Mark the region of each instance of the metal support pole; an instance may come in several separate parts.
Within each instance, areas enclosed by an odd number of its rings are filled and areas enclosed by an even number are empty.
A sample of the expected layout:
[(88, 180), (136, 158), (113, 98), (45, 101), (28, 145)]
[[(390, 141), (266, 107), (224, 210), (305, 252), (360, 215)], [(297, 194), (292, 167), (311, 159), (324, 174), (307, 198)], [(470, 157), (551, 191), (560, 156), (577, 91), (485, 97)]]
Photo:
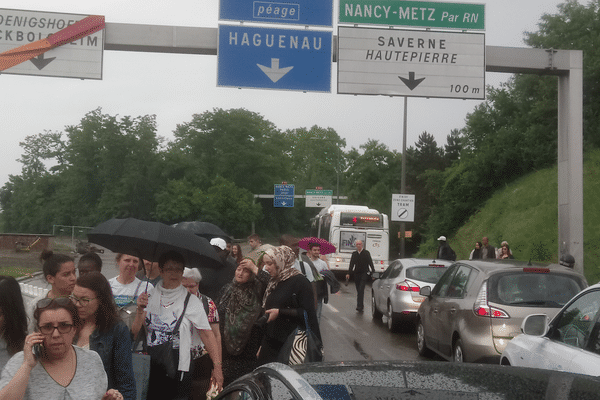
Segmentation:
[(339, 179), (340, 159), (340, 153), (341, 151), (339, 147), (339, 145), (336, 141), (337, 149), (338, 149), (337, 156), (337, 161), (336, 176), (337, 184), (336, 191), (336, 195), (337, 199), (336, 200), (336, 204), (339, 204), (340, 193), (339, 192)]
[(571, 58), (569, 73), (559, 76), (558, 93), (558, 232), (559, 240), (558, 244), (559, 256), (564, 253), (570, 253), (575, 259), (575, 270), (580, 273), (584, 273), (583, 220), (583, 131), (582, 124), (583, 114), (582, 110), (583, 106), (583, 53), (579, 51), (571, 51), (569, 54)]
[[(403, 132), (402, 154), (402, 158), (401, 185), (401, 194), (406, 194), (406, 152), (407, 130), (407, 97), (405, 95), (404, 100)], [(400, 226), (400, 232), (401, 236), (400, 245), (400, 258), (405, 258), (405, 223), (401, 221)]]

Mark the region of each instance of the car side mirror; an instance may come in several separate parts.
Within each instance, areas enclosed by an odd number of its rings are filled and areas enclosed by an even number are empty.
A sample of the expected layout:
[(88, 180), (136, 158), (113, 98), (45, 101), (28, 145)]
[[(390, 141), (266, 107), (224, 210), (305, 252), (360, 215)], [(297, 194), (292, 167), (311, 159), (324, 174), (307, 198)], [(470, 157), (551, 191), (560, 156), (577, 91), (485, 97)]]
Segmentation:
[(543, 336), (547, 333), (548, 327), (548, 318), (546, 314), (533, 314), (527, 316), (523, 321), (521, 327), (522, 332), (528, 335), (537, 336)]
[(429, 286), (425, 286), (420, 288), (419, 293), (422, 296), (429, 297), (431, 294), (431, 287)]
[(375, 279), (380, 279), (381, 277), (381, 272), (373, 272), (372, 274), (372, 278)]

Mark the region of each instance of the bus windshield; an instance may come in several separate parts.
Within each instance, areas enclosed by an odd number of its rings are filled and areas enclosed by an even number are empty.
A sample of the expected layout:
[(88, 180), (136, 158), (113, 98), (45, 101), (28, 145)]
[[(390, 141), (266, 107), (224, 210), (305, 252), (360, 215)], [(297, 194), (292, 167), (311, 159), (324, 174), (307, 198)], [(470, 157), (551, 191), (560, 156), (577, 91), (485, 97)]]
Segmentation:
[(363, 228), (383, 228), (383, 219), (381, 214), (374, 214), (351, 212), (340, 212), (340, 226), (349, 226)]

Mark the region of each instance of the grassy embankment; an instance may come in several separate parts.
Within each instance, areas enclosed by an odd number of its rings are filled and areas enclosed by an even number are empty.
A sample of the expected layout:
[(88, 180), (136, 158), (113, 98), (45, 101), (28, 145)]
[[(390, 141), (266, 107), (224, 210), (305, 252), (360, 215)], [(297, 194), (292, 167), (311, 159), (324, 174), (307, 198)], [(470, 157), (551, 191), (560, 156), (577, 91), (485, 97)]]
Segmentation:
[[(467, 259), (476, 241), (480, 241), (483, 236), (488, 236), (492, 245), (497, 246), (504, 240), (508, 241), (510, 247), (516, 259), (558, 262), (558, 199), (557, 166), (530, 174), (498, 190), (491, 199), (460, 228), (454, 236), (449, 238), (450, 245), (456, 251), (458, 259)], [(600, 228), (600, 150), (589, 152), (584, 156), (583, 194), (584, 198), (584, 272), (589, 284), (600, 282)], [(422, 247), (418, 257), (433, 257), (438, 244), (430, 241)], [(443, 235), (444, 231), (433, 235)]]

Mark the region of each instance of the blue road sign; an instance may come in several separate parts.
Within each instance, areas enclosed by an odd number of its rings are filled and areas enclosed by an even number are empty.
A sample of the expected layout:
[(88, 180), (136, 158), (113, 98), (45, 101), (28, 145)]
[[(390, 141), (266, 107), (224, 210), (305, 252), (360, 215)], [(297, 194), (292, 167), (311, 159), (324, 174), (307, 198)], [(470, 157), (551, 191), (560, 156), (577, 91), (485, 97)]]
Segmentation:
[(333, 0), (295, 0), (283, 2), (243, 0), (220, 0), (219, 20), (246, 21), (266, 23), (289, 24), (312, 25), (332, 27), (333, 13)]
[(331, 92), (332, 44), (332, 32), (269, 28), (226, 25), (219, 25), (219, 32), (217, 86), (324, 92)]
[(274, 185), (274, 207), (294, 207), (294, 203), (295, 185), (286, 185), (282, 184), (280, 185)]

